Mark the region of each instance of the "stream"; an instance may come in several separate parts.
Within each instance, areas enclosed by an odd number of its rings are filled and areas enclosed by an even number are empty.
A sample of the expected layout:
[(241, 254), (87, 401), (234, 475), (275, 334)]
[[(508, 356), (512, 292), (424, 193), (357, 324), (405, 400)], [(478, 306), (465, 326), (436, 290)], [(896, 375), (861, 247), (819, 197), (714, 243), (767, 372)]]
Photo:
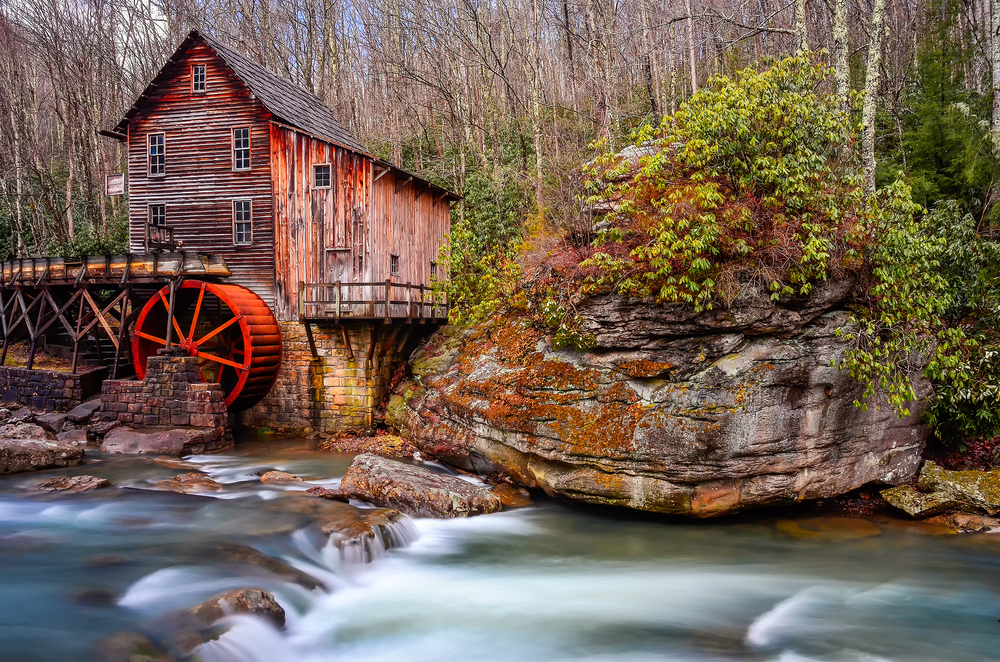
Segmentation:
[[(406, 521), (392, 534), (400, 548), (372, 550), (372, 563), (351, 563), (327, 542), (307, 515), (268, 508), (284, 491), (337, 486), (352, 456), (314, 452), (306, 440), (242, 440), (233, 453), (188, 458), (227, 489), (210, 495), (187, 495), (149, 490), (150, 483), (184, 473), (141, 457), (110, 456), (89, 450), (84, 467), (0, 478), (0, 661), (92, 660), (94, 643), (114, 633), (133, 630), (158, 641), (169, 626), (168, 612), (193, 605), (232, 588), (258, 587), (272, 592), (287, 613), (284, 630), (254, 616), (228, 616), (219, 636), (198, 652), (205, 662), (434, 661), (558, 662), (573, 660), (626, 662), (744, 660), (786, 662), (893, 662), (1000, 660), (1000, 536), (933, 536), (906, 522), (770, 513), (719, 521), (693, 522), (617, 510), (577, 507), (541, 498), (532, 507), (464, 520)], [(216, 551), (227, 544), (253, 547), (314, 577), (326, 586), (310, 590), (257, 568), (224, 560)], [(78, 495), (30, 495), (26, 489), (45, 477), (86, 473), (110, 479), (115, 487)], [(272, 468), (315, 479), (295, 485), (262, 485), (257, 474)]]

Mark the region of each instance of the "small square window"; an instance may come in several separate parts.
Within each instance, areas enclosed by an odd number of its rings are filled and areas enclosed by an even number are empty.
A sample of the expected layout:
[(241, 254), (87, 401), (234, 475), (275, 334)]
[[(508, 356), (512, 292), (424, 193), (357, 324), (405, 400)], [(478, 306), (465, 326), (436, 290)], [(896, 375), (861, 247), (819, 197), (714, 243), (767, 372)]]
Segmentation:
[(250, 131), (249, 127), (233, 128), (233, 170), (251, 170), (251, 154)]
[(399, 276), (399, 255), (390, 255), (390, 274), (393, 276)]
[(314, 165), (314, 188), (330, 188), (331, 184), (331, 166), (328, 164)]
[(248, 245), (252, 244), (252, 200), (235, 200), (233, 203), (233, 214), (234, 228), (233, 233), (235, 245)]
[(198, 93), (201, 92), (205, 92), (206, 88), (206, 69), (205, 65), (192, 65), (192, 92)]
[(165, 220), (165, 205), (160, 204), (149, 205), (149, 224), (155, 226), (161, 227), (166, 225)]
[(152, 176), (156, 176), (165, 174), (165, 133), (152, 133), (148, 135), (148, 175)]

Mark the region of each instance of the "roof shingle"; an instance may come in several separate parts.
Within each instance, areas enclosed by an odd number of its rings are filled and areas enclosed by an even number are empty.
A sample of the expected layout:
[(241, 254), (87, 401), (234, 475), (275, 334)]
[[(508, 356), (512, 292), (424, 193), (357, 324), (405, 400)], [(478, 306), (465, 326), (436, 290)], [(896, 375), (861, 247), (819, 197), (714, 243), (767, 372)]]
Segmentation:
[(201, 37), (220, 56), (277, 120), (328, 141), (364, 154), (370, 154), (337, 119), (327, 105), (318, 97), (256, 63), (213, 38), (196, 30), (190, 36)]

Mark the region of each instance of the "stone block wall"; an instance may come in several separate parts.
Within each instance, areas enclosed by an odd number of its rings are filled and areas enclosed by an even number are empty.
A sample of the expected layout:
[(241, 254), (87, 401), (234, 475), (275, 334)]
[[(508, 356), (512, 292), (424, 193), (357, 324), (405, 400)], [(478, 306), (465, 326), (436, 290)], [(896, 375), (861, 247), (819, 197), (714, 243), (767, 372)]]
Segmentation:
[[(401, 328), (376, 322), (348, 321), (346, 327), (354, 358), (349, 357), (339, 324), (325, 322), (311, 323), (318, 359), (313, 356), (303, 323), (295, 322), (280, 322), (283, 345), (282, 366), (276, 382), (269, 395), (260, 403), (240, 416), (239, 422), (246, 426), (271, 428), (276, 430), (302, 432), (329, 432), (355, 430), (371, 426), (377, 408), (382, 404), (394, 371), (403, 360), (399, 350), (402, 343), (421, 330), (429, 333), (433, 327), (417, 325)], [(374, 337), (375, 346), (370, 368), (366, 361)]]
[(99, 391), (102, 381), (107, 378), (108, 371), (106, 367), (88, 369), (75, 374), (67, 372), (52, 371), (0, 366), (0, 396), (5, 404), (16, 403), (47, 411), (68, 411)]
[(134, 427), (164, 427), (203, 428), (212, 432), (211, 436), (221, 439), (231, 438), (228, 427), (228, 417), (223, 389), (219, 384), (202, 382), (197, 358), (186, 356), (153, 356), (148, 358), (146, 376), (143, 381), (125, 380), (106, 380), (102, 387), (100, 418), (105, 421), (116, 421)]

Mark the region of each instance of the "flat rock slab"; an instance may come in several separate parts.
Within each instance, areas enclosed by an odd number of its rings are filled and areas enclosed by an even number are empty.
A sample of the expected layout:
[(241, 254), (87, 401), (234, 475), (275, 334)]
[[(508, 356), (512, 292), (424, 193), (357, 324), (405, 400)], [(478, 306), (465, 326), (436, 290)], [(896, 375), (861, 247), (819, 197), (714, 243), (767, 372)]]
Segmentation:
[(29, 439), (0, 439), (0, 475), (51, 468), (75, 466), (82, 462), (84, 454), (84, 449), (72, 444), (54, 441)]
[(159, 481), (152, 486), (156, 489), (171, 491), (183, 494), (194, 494), (220, 491), (224, 487), (203, 473), (192, 472), (176, 476), (172, 479)]
[(489, 490), (455, 477), (438, 474), (425, 468), (369, 454), (362, 454), (355, 458), (340, 486), (341, 492), (351, 497), (365, 500), (380, 506), (394, 508), (414, 517), (444, 518), (465, 517), (495, 512), (502, 508), (501, 498)]
[(79, 445), (86, 445), (88, 441), (87, 430), (79, 428), (75, 428), (73, 429), (65, 430), (56, 435), (56, 439), (63, 442), (72, 443)]
[(33, 488), (38, 492), (59, 492), (72, 494), (86, 492), (111, 486), (111, 482), (106, 479), (97, 477), (90, 475), (79, 475), (77, 476), (62, 476), (41, 481)]
[(201, 435), (198, 431), (181, 429), (154, 431), (141, 431), (126, 427), (117, 427), (107, 433), (100, 447), (102, 451), (110, 453), (131, 454), (148, 454), (180, 456), (185, 453), (185, 445), (192, 442)]
[(961, 504), (961, 510), (971, 510), (991, 516), (1000, 513), (1000, 470), (986, 471), (951, 471), (944, 469), (932, 462), (927, 461), (921, 471), (918, 486), (921, 490), (940, 493)]
[(907, 513), (911, 517), (916, 519), (933, 516), (954, 509), (959, 508), (963, 505), (944, 492), (922, 493), (907, 485), (897, 487), (885, 490), (880, 493), (883, 499), (892, 506)]
[(38, 416), (35, 420), (36, 424), (54, 434), (58, 435), (64, 428), (68, 420), (67, 415), (62, 413), (53, 412)]
[(261, 476), (261, 482), (268, 483), (302, 482), (302, 478), (286, 472), (280, 471), (268, 471)]
[(66, 415), (69, 421), (76, 423), (84, 423), (89, 421), (93, 415), (100, 409), (101, 403), (100, 399), (94, 399), (83, 403), (68, 412)]
[(56, 440), (56, 437), (49, 431), (33, 423), (20, 422), (18, 423), (9, 423), (0, 427), (0, 439), (21, 439)]

